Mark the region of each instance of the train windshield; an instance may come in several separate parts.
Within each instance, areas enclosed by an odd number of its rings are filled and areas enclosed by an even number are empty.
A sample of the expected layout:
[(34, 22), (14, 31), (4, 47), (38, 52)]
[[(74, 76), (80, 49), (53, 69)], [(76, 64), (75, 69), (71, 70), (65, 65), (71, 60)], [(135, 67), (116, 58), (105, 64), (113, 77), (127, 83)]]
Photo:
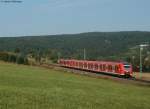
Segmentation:
[(128, 69), (132, 66), (129, 65), (124, 65), (124, 68)]

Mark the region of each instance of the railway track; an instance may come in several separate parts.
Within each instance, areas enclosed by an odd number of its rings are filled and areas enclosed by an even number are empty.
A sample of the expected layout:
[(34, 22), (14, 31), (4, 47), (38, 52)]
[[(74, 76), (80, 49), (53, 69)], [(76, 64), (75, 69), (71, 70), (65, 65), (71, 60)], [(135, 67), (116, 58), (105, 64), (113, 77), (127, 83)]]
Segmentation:
[(146, 86), (150, 87), (150, 80), (139, 79), (135, 78), (127, 78), (119, 77), (115, 75), (110, 75), (103, 73), (99, 73), (88, 71), (81, 70), (77, 69), (73, 69), (65, 67), (62, 67), (57, 64), (52, 64), (46, 65), (48, 64), (43, 64), (38, 66), (46, 68), (51, 69), (52, 69), (65, 72), (74, 73), (74, 74), (87, 76), (97, 78), (105, 79), (121, 83), (129, 84), (133, 84), (142, 86)]

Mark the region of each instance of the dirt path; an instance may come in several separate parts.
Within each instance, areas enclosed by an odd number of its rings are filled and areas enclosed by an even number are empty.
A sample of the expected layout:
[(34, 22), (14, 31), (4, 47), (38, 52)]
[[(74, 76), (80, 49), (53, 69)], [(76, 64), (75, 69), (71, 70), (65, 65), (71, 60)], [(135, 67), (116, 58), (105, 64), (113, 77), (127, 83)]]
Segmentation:
[(150, 73), (143, 73), (135, 72), (134, 75), (136, 78), (145, 80), (149, 80), (150, 82)]

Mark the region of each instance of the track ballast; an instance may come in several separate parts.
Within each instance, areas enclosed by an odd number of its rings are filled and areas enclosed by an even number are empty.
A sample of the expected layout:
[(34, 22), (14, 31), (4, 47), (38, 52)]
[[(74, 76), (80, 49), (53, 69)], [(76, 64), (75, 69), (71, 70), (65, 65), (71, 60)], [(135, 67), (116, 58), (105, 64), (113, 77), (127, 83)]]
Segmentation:
[(46, 68), (51, 69), (52, 69), (65, 72), (73, 73), (78, 75), (82, 75), (91, 77), (105, 79), (110, 80), (121, 83), (129, 84), (133, 84), (143, 86), (150, 86), (150, 81), (148, 80), (133, 78), (125, 78), (114, 75), (110, 75), (103, 73), (98, 73), (90, 71), (86, 71), (82, 70), (69, 68), (60, 66), (59, 64), (43, 64), (38, 66)]

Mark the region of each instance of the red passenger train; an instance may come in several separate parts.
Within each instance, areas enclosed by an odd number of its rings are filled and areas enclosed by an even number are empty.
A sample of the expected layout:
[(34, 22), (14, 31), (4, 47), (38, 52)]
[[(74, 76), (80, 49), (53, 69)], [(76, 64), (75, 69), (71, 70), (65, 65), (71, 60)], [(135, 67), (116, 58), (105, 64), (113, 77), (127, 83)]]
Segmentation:
[(115, 62), (99, 61), (94, 61), (78, 60), (70, 60), (60, 59), (58, 62), (61, 66), (70, 68), (74, 68), (82, 70), (86, 70), (90, 71), (99, 72), (99, 73), (101, 72), (109, 74), (113, 74), (121, 76), (126, 76), (131, 77), (133, 76), (132, 65), (129, 64), (124, 62)]

